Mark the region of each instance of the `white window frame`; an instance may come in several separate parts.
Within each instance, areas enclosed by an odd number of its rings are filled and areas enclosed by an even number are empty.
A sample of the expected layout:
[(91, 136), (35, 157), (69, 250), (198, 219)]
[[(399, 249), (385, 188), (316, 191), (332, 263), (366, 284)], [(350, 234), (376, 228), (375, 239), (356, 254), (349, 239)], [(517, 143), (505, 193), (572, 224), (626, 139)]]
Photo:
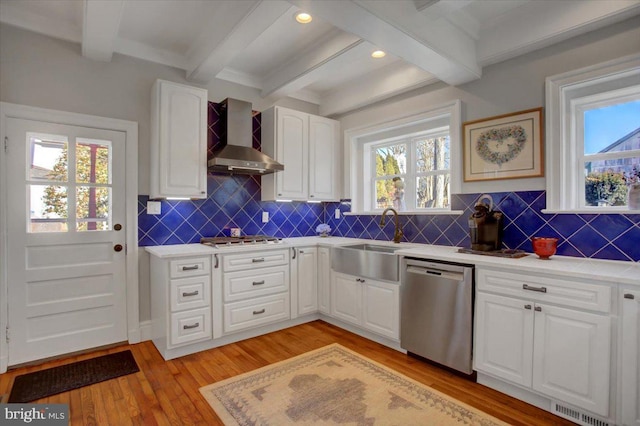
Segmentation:
[[(420, 177), (436, 176), (445, 174), (451, 176), (451, 169), (443, 169), (426, 172), (417, 172), (416, 167), (416, 154), (417, 144), (423, 140), (445, 136), (449, 136), (449, 151), (451, 154), (451, 145), (450, 130), (448, 126), (429, 129), (425, 131), (368, 143), (364, 144), (364, 157), (370, 162), (366, 169), (370, 172), (362, 177), (370, 180), (370, 184), (365, 186), (365, 190), (364, 205), (368, 206), (367, 210), (380, 213), (384, 210), (377, 207), (375, 194), (377, 181), (390, 178), (397, 176), (401, 177), (405, 185), (405, 203), (407, 207), (407, 211), (416, 212), (425, 212), (438, 209), (430, 207), (426, 208), (416, 206), (417, 201), (416, 197), (417, 193), (416, 179)], [(406, 160), (405, 173), (389, 176), (377, 177), (374, 167), (376, 163), (376, 150), (380, 148), (396, 145), (406, 145)], [(449, 189), (449, 205), (451, 200), (451, 192)], [(451, 160), (449, 160), (449, 165), (451, 168)]]
[[(398, 117), (380, 124), (364, 126), (344, 131), (345, 149), (345, 174), (345, 198), (351, 198), (351, 212), (346, 214), (362, 214), (380, 215), (381, 209), (373, 210), (366, 200), (370, 200), (373, 185), (370, 185), (371, 167), (371, 161), (364, 161), (366, 148), (373, 143), (365, 143), (363, 138), (397, 128), (408, 127), (431, 122), (444, 118), (448, 118), (450, 157), (450, 181), (449, 194), (461, 193), (461, 176), (462, 172), (461, 149), (461, 100), (454, 100), (443, 104), (429, 108), (409, 116)], [(420, 209), (410, 209), (398, 213), (403, 214), (422, 214), (426, 215), (443, 214), (461, 214), (463, 211), (454, 211), (449, 208), (422, 208)], [(439, 126), (429, 130), (404, 136), (395, 140), (408, 139), (423, 134), (442, 130), (444, 126)], [(405, 194), (410, 192), (407, 187)], [(374, 143), (385, 142), (381, 140)]]
[[(546, 78), (546, 187), (547, 207), (543, 213), (623, 213), (636, 212), (624, 207), (605, 207), (585, 206), (584, 170), (583, 119), (585, 110), (590, 109), (599, 104), (605, 106), (612, 103), (612, 99), (618, 99), (617, 104), (634, 94), (640, 78), (640, 55), (637, 54)], [(638, 155), (633, 151), (615, 153), (613, 157), (618, 158)]]

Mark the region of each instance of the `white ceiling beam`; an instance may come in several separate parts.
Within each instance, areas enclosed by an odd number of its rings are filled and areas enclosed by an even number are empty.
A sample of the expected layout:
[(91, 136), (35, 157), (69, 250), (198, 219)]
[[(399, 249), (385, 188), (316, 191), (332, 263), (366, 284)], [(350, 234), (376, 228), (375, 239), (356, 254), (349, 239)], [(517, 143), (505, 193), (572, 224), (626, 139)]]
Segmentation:
[(287, 62), (270, 74), (263, 82), (261, 96), (266, 97), (272, 95), (283, 97), (293, 93), (320, 79), (328, 73), (339, 72), (337, 58), (364, 42), (358, 36), (336, 30), (317, 42), (311, 49)]
[(320, 115), (327, 116), (342, 114), (409, 91), (421, 87), (438, 82), (437, 78), (426, 72), (402, 61), (397, 61), (358, 79), (357, 81), (347, 83), (333, 90), (322, 98), (319, 108)]
[(294, 8), (285, 0), (270, 0), (269, 1), (247, 2), (247, 8), (239, 11), (243, 15), (228, 16), (227, 22), (237, 22), (225, 33), (223, 38), (217, 37), (204, 37), (199, 40), (201, 45), (193, 49), (194, 54), (190, 57), (187, 73), (187, 79), (203, 83), (207, 83), (219, 74), (231, 61), (283, 15)]
[[(619, 0), (610, 1), (554, 2), (554, 7), (550, 8), (543, 2), (532, 1), (517, 9), (517, 11), (494, 23), (493, 27), (482, 30), (478, 45), (478, 54), (479, 62), (484, 66), (500, 62), (562, 41), (640, 14), (640, 0)], [(522, 22), (535, 22), (535, 25), (522, 25)]]
[(480, 78), (481, 70), (476, 60), (475, 40), (446, 20), (438, 20), (426, 26), (423, 15), (418, 12), (412, 0), (396, 0), (392, 2), (381, 2), (368, 0), (334, 1), (288, 0), (308, 13), (315, 14), (326, 21), (343, 30), (351, 33), (434, 75), (448, 84), (457, 85)]
[(112, 58), (117, 38), (124, 5), (124, 0), (84, 0), (84, 9), (82, 39), (82, 55), (90, 59), (109, 62)]
[(82, 42), (82, 28), (70, 22), (60, 22), (35, 13), (22, 7), (19, 1), (0, 1), (0, 22), (28, 30), (37, 33), (52, 37), (77, 43)]

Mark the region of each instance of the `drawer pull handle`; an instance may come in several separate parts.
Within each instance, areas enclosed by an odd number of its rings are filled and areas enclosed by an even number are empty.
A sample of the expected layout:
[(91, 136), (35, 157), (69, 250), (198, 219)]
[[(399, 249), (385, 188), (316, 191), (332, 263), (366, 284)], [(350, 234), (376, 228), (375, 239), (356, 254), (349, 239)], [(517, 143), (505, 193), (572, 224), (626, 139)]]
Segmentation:
[(532, 306), (529, 304), (528, 304), (523, 307), (526, 309), (531, 310)]
[(199, 294), (199, 291), (197, 290), (190, 292), (183, 292), (182, 295), (183, 297), (187, 297), (196, 296)]
[(265, 284), (265, 280), (261, 280), (263, 281), (255, 281), (252, 283), (254, 286), (261, 285)]
[(252, 263), (258, 263), (263, 262), (266, 260), (263, 258), (254, 258), (253, 260), (252, 258)]
[(184, 330), (193, 329), (199, 327), (199, 322), (194, 323), (196, 324), (190, 325), (184, 325), (183, 328)]
[(200, 268), (199, 267), (198, 265), (193, 265), (191, 266), (182, 266), (182, 271), (196, 270)]
[(530, 286), (526, 284), (523, 284), (522, 289), (532, 291), (545, 293), (547, 292), (547, 288), (545, 287), (536, 287)]
[(218, 254), (214, 254), (215, 264), (214, 268), (217, 269), (219, 266), (219, 259)]
[(541, 307), (537, 306), (534, 308), (535, 311), (540, 312), (542, 311)]
[(632, 294), (624, 294), (624, 298), (627, 299), (634, 300), (635, 298), (636, 297)]
[(296, 259), (297, 252), (296, 248), (292, 248), (292, 259)]
[(258, 311), (253, 311), (253, 315), (257, 315), (265, 313), (265, 308), (262, 309)]

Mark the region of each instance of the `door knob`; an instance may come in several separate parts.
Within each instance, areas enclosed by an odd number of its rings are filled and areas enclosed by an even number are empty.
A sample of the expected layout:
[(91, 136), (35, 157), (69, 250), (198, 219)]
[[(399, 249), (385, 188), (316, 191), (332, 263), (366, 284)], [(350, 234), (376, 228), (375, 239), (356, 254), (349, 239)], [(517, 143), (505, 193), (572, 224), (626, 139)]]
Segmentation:
[(116, 244), (114, 247), (114, 251), (119, 252), (123, 250), (123, 246), (120, 244)]

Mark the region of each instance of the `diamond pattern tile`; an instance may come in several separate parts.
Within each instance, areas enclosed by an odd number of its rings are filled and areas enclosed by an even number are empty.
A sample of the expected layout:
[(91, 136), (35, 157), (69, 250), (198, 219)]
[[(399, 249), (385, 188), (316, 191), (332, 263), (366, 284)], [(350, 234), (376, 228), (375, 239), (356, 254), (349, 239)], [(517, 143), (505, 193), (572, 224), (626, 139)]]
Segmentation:
[[(315, 229), (319, 223), (327, 223), (332, 229), (331, 235), (382, 240), (391, 240), (393, 236), (393, 218), (389, 215), (385, 228), (380, 228), (380, 215), (342, 215), (351, 209), (350, 200), (320, 204), (260, 202), (260, 178), (253, 176), (232, 176), (215, 174), (208, 176), (208, 196), (206, 200), (186, 201), (162, 201), (162, 215), (147, 215), (146, 210), (147, 195), (138, 196), (139, 246), (193, 243), (206, 236), (229, 235), (231, 227), (241, 227), (243, 234), (265, 234), (283, 237), (316, 235)], [(491, 192), (495, 207), (504, 213), (504, 247), (531, 251), (530, 237), (535, 236), (551, 236), (559, 238), (558, 254), (579, 257), (633, 261), (640, 262), (640, 215), (630, 214), (589, 215), (561, 214), (546, 215), (541, 212), (546, 206), (545, 191)], [(464, 211), (462, 215), (443, 215), (433, 216), (417, 215), (401, 216), (406, 242), (464, 246), (470, 246), (467, 221), (480, 194), (452, 194), (451, 204), (453, 209)], [(223, 105), (210, 102), (208, 112), (208, 154), (220, 146), (225, 129), (222, 118)], [(260, 150), (260, 113), (253, 116), (253, 147)], [(270, 221), (264, 225), (261, 220), (262, 211), (269, 211)], [(336, 208), (343, 213), (339, 219), (333, 218)]]

